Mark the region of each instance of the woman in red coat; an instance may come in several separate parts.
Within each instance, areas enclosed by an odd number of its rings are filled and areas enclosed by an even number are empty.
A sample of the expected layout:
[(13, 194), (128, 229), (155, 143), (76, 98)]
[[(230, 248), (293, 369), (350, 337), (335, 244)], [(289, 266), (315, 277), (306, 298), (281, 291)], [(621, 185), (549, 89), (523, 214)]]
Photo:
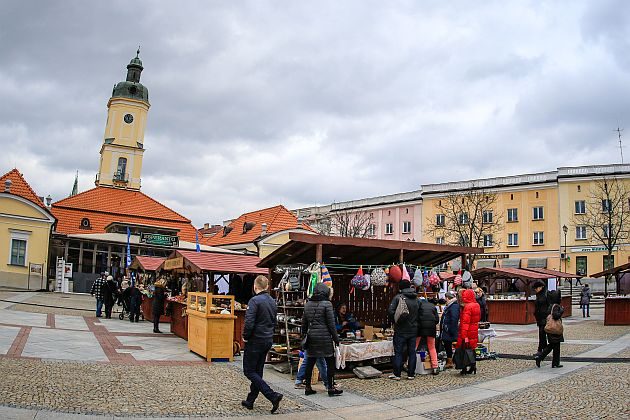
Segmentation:
[[(457, 347), (470, 348), (474, 350), (477, 346), (478, 342), (478, 325), (481, 316), (480, 307), (476, 300), (476, 296), (474, 291), (470, 289), (463, 290), (462, 297), (460, 319), (459, 334), (457, 343)], [(465, 374), (476, 373), (476, 363), (471, 365), (469, 371), (464, 368), (461, 372), (461, 374)]]

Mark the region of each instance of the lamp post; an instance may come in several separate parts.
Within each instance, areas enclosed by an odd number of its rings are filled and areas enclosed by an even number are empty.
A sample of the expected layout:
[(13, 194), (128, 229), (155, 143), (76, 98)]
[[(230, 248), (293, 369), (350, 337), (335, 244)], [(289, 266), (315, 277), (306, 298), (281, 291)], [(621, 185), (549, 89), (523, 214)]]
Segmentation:
[(568, 228), (565, 224), (564, 226), (563, 224), (562, 229), (564, 233), (564, 260), (565, 262), (564, 267), (565, 265), (564, 270), (566, 273), (567, 269), (567, 238)]

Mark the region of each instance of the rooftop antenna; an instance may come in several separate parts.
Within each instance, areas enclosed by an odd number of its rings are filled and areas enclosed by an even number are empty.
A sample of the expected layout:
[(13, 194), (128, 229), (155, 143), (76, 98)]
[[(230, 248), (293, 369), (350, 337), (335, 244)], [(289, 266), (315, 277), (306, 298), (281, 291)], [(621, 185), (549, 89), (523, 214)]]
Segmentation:
[(615, 130), (618, 134), (619, 146), (621, 158), (621, 163), (624, 164), (623, 149), (622, 143), (622, 139), (621, 132), (625, 129), (620, 129), (618, 125), (618, 128)]

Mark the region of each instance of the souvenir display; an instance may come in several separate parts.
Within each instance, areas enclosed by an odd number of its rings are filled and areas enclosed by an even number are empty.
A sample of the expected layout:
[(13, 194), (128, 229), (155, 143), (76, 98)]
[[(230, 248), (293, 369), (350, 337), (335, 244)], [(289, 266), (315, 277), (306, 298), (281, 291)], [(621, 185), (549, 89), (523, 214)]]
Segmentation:
[(389, 268), (389, 281), (393, 283), (399, 283), (402, 278), (403, 273), (399, 266), (395, 265), (394, 265)]

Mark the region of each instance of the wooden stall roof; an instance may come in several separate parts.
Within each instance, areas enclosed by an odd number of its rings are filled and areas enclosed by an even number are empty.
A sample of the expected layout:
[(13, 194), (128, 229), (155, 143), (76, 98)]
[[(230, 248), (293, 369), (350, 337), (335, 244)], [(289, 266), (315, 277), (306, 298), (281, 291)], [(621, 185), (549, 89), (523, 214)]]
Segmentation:
[(547, 280), (550, 276), (547, 274), (543, 274), (529, 270), (513, 268), (481, 268), (470, 272), (475, 280), (488, 278), (499, 279), (520, 279), (524, 281), (541, 280)]
[(384, 240), (328, 236), (315, 235), (300, 233), (290, 233), (288, 242), (266, 257), (257, 265), (261, 267), (273, 267), (284, 264), (309, 264), (316, 261), (316, 249), (318, 245), (322, 244), (322, 262), (332, 264), (346, 264), (350, 265), (367, 264), (384, 265), (399, 262), (401, 250), (403, 254), (404, 262), (424, 266), (436, 266), (467, 254), (483, 254), (483, 248), (477, 248), (441, 245), (407, 241)]
[(136, 256), (130, 265), (130, 269), (141, 269), (145, 271), (156, 271), (162, 264), (166, 258), (162, 257), (140, 256)]
[(168, 259), (183, 257), (184, 261), (184, 266), (198, 272), (207, 271), (225, 273), (239, 273), (262, 274), (267, 274), (268, 270), (256, 266), (260, 262), (260, 258), (256, 256), (235, 254), (230, 254), (210, 252), (200, 252), (184, 250), (176, 250), (170, 255)]
[(531, 271), (538, 273), (547, 275), (547, 278), (567, 278), (574, 279), (572, 278), (581, 279), (583, 276), (575, 274), (563, 272), (555, 270), (546, 269), (540, 268), (524, 268), (524, 270)]
[(630, 270), (630, 263), (627, 263), (622, 265), (596, 273), (591, 275), (591, 277), (596, 278), (603, 277), (609, 275), (615, 275), (627, 270)]

